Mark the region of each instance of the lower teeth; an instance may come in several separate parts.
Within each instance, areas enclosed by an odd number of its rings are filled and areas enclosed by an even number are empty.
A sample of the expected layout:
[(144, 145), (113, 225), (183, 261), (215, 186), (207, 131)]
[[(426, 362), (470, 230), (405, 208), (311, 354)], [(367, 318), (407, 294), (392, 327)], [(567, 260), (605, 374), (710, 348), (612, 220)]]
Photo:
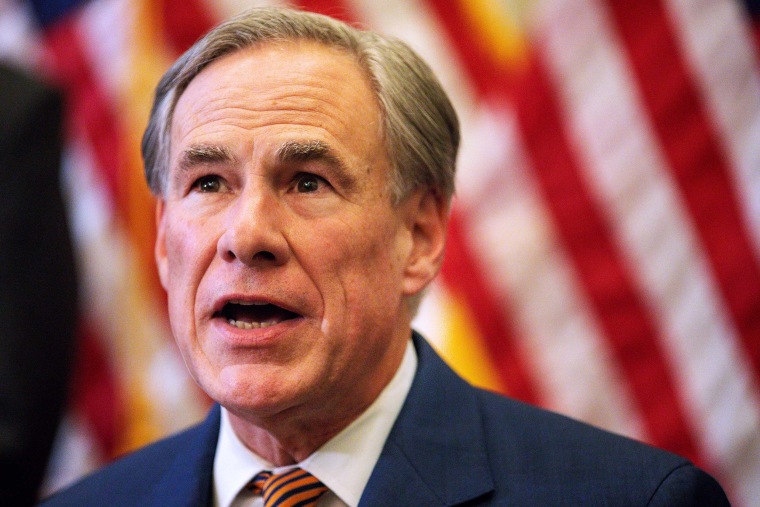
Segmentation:
[(248, 330), (268, 327), (277, 323), (275, 321), (257, 322), (250, 322), (238, 321), (233, 319), (229, 319), (228, 322), (231, 325), (240, 329)]

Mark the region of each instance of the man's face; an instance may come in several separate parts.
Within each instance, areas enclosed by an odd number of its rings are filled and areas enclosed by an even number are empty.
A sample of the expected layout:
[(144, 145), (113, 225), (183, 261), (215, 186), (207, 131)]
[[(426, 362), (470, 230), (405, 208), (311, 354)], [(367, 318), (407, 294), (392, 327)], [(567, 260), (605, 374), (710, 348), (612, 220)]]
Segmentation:
[(195, 380), (213, 398), (238, 415), (259, 419), (288, 411), (305, 416), (368, 406), (395, 372), (410, 332), (405, 298), (421, 290), (435, 273), (441, 252), (428, 252), (432, 244), (425, 232), (425, 219), (439, 220), (445, 215), (429, 195), (418, 194), (394, 207), (388, 189), (389, 165), (382, 142), (381, 113), (366, 78), (349, 55), (312, 42), (265, 44), (235, 52), (211, 64), (194, 79), (179, 100), (172, 121), (170, 167), (165, 194), (157, 207), (158, 231), (156, 254), (160, 276), (168, 295), (171, 325), (183, 356)]

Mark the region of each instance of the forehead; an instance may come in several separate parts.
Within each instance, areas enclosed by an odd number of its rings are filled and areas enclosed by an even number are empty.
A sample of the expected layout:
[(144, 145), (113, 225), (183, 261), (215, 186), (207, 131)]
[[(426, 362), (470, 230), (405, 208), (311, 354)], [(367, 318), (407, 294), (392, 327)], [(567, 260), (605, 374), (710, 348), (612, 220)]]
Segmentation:
[(369, 80), (352, 55), (346, 51), (310, 41), (286, 41), (274, 43), (270, 42), (236, 51), (213, 62), (193, 79), (178, 100), (171, 126), (172, 159), (180, 148), (192, 142), (214, 142), (232, 132), (248, 132), (252, 141), (260, 134), (274, 132), (281, 135), (321, 140), (332, 146), (356, 149), (376, 149), (382, 142), (381, 112)]

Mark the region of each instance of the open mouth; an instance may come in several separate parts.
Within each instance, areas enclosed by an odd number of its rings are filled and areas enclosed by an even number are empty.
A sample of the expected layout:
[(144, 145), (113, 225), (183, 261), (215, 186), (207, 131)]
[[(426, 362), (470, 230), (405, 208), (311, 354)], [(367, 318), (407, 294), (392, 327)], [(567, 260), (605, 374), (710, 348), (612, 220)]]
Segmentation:
[(214, 317), (223, 318), (231, 325), (241, 329), (255, 329), (269, 327), (284, 321), (293, 319), (299, 317), (299, 315), (272, 304), (259, 302), (249, 302), (236, 300), (227, 302), (220, 311), (216, 312)]

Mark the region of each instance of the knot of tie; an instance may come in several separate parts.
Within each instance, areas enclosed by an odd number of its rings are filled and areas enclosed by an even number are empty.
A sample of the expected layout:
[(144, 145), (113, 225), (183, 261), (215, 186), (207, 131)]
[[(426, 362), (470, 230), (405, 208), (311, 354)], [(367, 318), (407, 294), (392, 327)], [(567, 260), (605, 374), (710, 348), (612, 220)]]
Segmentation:
[(287, 472), (275, 475), (268, 471), (261, 472), (252, 479), (245, 487), (252, 492), (263, 496), (265, 507), (312, 507), (318, 499), (328, 488), (314, 476), (302, 469), (296, 468)]

